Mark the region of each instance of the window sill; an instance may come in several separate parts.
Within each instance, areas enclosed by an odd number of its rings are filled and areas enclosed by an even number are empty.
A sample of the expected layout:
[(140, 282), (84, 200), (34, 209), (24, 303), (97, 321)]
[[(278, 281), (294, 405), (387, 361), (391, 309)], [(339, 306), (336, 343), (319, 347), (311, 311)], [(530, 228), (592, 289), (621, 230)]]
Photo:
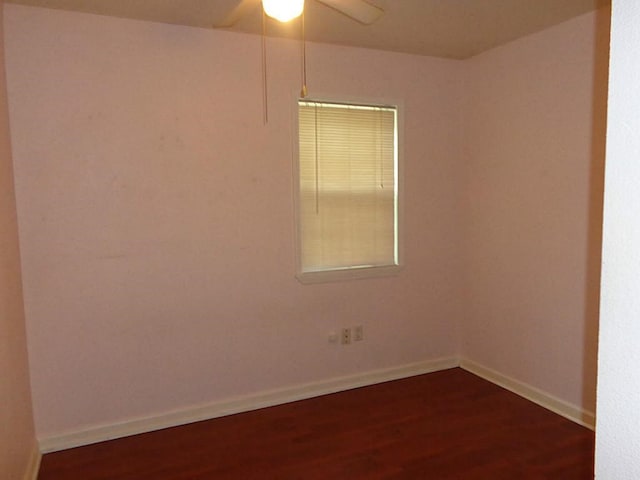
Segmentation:
[(334, 270), (306, 272), (299, 272), (295, 277), (303, 284), (312, 284), (333, 282), (346, 281), (370, 278), (394, 276), (398, 275), (402, 269), (402, 265), (388, 265), (390, 266), (368, 267)]

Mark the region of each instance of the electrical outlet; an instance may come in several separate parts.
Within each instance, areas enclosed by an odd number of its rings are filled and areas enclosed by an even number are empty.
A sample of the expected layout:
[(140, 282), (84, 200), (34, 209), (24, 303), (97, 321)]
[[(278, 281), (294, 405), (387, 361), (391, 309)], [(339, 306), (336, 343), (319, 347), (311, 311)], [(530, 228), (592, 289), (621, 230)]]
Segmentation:
[(344, 346), (351, 343), (351, 328), (343, 328), (341, 332), (341, 342)]
[(356, 341), (361, 341), (364, 339), (363, 326), (359, 325), (354, 327), (353, 332), (353, 340)]

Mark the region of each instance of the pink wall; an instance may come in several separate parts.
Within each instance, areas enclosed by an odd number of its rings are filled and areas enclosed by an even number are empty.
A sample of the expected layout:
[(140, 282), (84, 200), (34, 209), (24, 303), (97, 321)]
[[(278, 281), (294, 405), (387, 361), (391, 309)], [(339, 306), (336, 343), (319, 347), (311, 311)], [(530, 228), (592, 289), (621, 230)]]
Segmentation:
[[(259, 37), (10, 5), (6, 14), (8, 75), (33, 391), (38, 435), (44, 437), (179, 409), (241, 395), (453, 355), (457, 352), (457, 326), (461, 311), (461, 223), (459, 199), (458, 93), (461, 63), (367, 50), (308, 45), (309, 92), (373, 99), (386, 98), (405, 103), (405, 269), (398, 277), (304, 286), (295, 280), (291, 118), (299, 83), (299, 44), (269, 40), (269, 125), (262, 124)], [(329, 330), (364, 324), (366, 341), (347, 347), (327, 344)]]
[(22, 294), (18, 238), (8, 117), (4, 62), (4, 53), (2, 25), (3, 2), (0, 0), (0, 427), (0, 478), (17, 479), (24, 478), (36, 447), (31, 401), (25, 332), (25, 324)]
[[(299, 45), (282, 40), (269, 40), (269, 125), (262, 125), (259, 39), (251, 36), (9, 5), (6, 14), (8, 83), (33, 393), (38, 435), (44, 438), (259, 392), (457, 354), (582, 407), (594, 409), (599, 264), (607, 14), (589, 14), (463, 62), (313, 44), (308, 46), (309, 92), (342, 97), (399, 100), (405, 107), (405, 269), (398, 277), (304, 286), (295, 281), (291, 119), (299, 84)], [(347, 348), (326, 343), (329, 330), (363, 323), (367, 340)]]
[(593, 412), (595, 405), (596, 358), (604, 133), (606, 92), (608, 11), (588, 14), (474, 58), (468, 62), (464, 158), (468, 166), (466, 239), (468, 258), (468, 311), (462, 326), (461, 355)]

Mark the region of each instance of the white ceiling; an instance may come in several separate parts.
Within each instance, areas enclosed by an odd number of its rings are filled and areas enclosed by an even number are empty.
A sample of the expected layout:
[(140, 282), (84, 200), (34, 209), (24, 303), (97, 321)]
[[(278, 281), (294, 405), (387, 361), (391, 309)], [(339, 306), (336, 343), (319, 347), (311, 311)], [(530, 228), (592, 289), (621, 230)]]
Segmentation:
[[(463, 59), (590, 11), (602, 5), (609, 4), (610, 0), (367, 0), (386, 11), (381, 19), (373, 25), (365, 26), (314, 0), (306, 0), (306, 39), (313, 41), (442, 57)], [(11, 3), (83, 12), (127, 18), (207, 28), (222, 21), (238, 0), (6, 0)], [(261, 29), (260, 7), (252, 8), (231, 30), (258, 34)], [(301, 28), (298, 20), (286, 25), (270, 20), (267, 25), (267, 34), (299, 38)]]

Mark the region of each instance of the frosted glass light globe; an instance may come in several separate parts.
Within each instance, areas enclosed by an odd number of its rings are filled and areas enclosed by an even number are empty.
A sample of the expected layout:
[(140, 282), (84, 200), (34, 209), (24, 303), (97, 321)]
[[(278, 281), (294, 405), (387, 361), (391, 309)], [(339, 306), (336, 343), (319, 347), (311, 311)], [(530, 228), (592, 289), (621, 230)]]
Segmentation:
[(286, 22), (295, 18), (301, 15), (304, 7), (304, 0), (262, 0), (264, 10), (267, 15), (282, 22)]

